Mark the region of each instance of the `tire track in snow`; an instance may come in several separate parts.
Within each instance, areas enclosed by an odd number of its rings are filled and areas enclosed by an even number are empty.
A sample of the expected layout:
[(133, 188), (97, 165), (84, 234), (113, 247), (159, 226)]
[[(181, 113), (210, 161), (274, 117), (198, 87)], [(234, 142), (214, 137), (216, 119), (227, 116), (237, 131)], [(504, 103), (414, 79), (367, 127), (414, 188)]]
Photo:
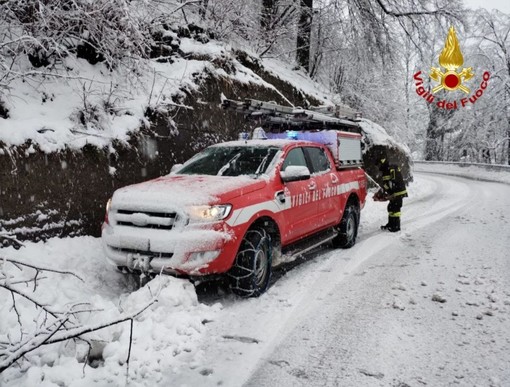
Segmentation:
[[(338, 351), (338, 357), (348, 358), (356, 345), (357, 335), (364, 335), (359, 321), (373, 323), (366, 311), (377, 312), (381, 305), (369, 299), (368, 293), (387, 294), (388, 277), (401, 270), (397, 266), (389, 273), (383, 271), (391, 267), (392, 262), (381, 263), (378, 254), (392, 246), (400, 246), (407, 242), (408, 235), (418, 234), (420, 229), (427, 228), (456, 213), (460, 213), (479, 200), (479, 190), (474, 190), (461, 179), (420, 175), (432, 188), (431, 193), (407, 199), (404, 210), (403, 232), (395, 234), (382, 233), (376, 223), (364, 225), (358, 244), (349, 250), (324, 250), (317, 256), (295, 267), (278, 280), (263, 296), (257, 299), (241, 300), (228, 295), (213, 300), (223, 303), (223, 309), (216, 319), (207, 323), (207, 339), (201, 345), (201, 350), (205, 355), (204, 363), (189, 369), (181, 368), (167, 374), (167, 378), (173, 385), (238, 386), (248, 380), (248, 385), (280, 385), (278, 377), (285, 377), (283, 385), (318, 385), (312, 377), (321, 377), (334, 363), (320, 353), (316, 363), (324, 372), (310, 370), (287, 357), (274, 357), (277, 350), (289, 339), (289, 335), (301, 329), (308, 329), (309, 342), (313, 343), (315, 339), (313, 329), (326, 331), (329, 322), (320, 319), (337, 317), (324, 315), (324, 309), (330, 308), (342, 294), (337, 290), (354, 291), (367, 306), (359, 312), (345, 318), (346, 329), (338, 331), (353, 348), (336, 348), (334, 343), (328, 343), (330, 351)], [(388, 384), (387, 376), (376, 367), (366, 366), (354, 371), (354, 378), (362, 374), (367, 386), (376, 383)], [(364, 289), (361, 280), (366, 278), (362, 267), (367, 267), (381, 279), (370, 289)], [(323, 385), (346, 385), (334, 377), (324, 381)], [(266, 379), (257, 378), (268, 366), (273, 373)], [(307, 322), (311, 317), (317, 319), (312, 328)], [(317, 348), (309, 348), (312, 352), (310, 362), (316, 355)], [(358, 288), (351, 289), (353, 282), (358, 284)]]
[[(329, 251), (314, 259), (294, 268), (272, 286), (267, 293), (258, 299), (242, 300), (227, 298), (221, 300), (224, 309), (220, 320), (208, 324), (209, 334), (211, 341), (203, 344), (203, 351), (207, 353), (207, 367), (213, 371), (207, 375), (207, 379), (194, 370), (185, 371), (171, 377), (175, 383), (214, 385), (219, 382), (224, 386), (239, 386), (242, 380), (246, 380), (259, 366), (258, 362), (269, 356), (282, 340), (315, 310), (316, 306), (322, 302), (327, 295), (331, 295), (337, 285), (356, 273), (361, 265), (374, 258), (378, 251), (385, 249), (400, 239), (401, 234), (381, 233), (378, 225), (370, 225), (360, 236), (358, 244), (348, 250), (337, 250)], [(461, 182), (449, 183), (447, 177), (423, 177), (432, 187), (432, 191), (419, 198), (410, 198), (404, 207), (409, 215), (404, 224), (404, 228), (415, 230), (435, 222), (466, 205), (469, 194), (466, 184)], [(231, 336), (248, 337), (258, 344), (250, 344), (223, 339)], [(441, 198), (436, 199), (439, 193)]]
[[(435, 289), (424, 288), (419, 279), (423, 269), (430, 276), (429, 283), (434, 283), (435, 275), (454, 277), (459, 273), (450, 271), (465, 261), (473, 263), (462, 251), (456, 259), (448, 255), (446, 260), (430, 255), (432, 247), (440, 252), (461, 247), (448, 245), (450, 227), (467, 214), (476, 213), (483, 225), (485, 206), (490, 207), (487, 201), (499, 197), (490, 191), (496, 186), (486, 187), (478, 183), (468, 184), (460, 178), (425, 177), (438, 183), (437, 194), (426, 200), (409, 201), (407, 211), (409, 218), (404, 224), (405, 233), (383, 234), (374, 230), (364, 235), (360, 244), (350, 250), (331, 255), (325, 263), (348, 254), (351, 258), (343, 267), (343, 274), (338, 276), (335, 287), (321, 299), (316, 291), (326, 288), (312, 286), (303, 302), (307, 311), (293, 315), (297, 320), (284, 338), (264, 355), (268, 362), (262, 361), (245, 386), (319, 386), (367, 386), (420, 385), (433, 379), (432, 385), (450, 384), (453, 380), (462, 384), (478, 378), (476, 385), (491, 380), (490, 385), (499, 386), (498, 371), (489, 369), (492, 360), (482, 361), (482, 368), (477, 363), (477, 357), (465, 350), (468, 355), (456, 367), (454, 354), (461, 349), (457, 345), (469, 346), (468, 341), (457, 339), (470, 330), (458, 332), (454, 339), (449, 330), (457, 326), (448, 312), (438, 313), (443, 309), (429, 297)], [(386, 303), (393, 293), (406, 294), (406, 286), (391, 287), (396, 278), (407, 279), (414, 272), (411, 284), (418, 283), (414, 303), (422, 304), (422, 308), (406, 304)], [(417, 323), (402, 316), (406, 307), (415, 308), (415, 317), (426, 321)], [(335, 280), (334, 271), (318, 278), (316, 282)], [(488, 340), (487, 329), (482, 328), (481, 344)], [(457, 289), (450, 289), (452, 293), (446, 307), (455, 299)], [(455, 228), (455, 235), (469, 235), (461, 228)], [(510, 207), (500, 197), (498, 207)], [(454, 350), (451, 346), (445, 350), (443, 343), (453, 341)], [(455, 286), (454, 284), (438, 282), (440, 287)], [(431, 244), (432, 238), (439, 238), (439, 246)], [(424, 263), (412, 254), (423, 254)], [(476, 369), (483, 369), (482, 378), (476, 374)], [(472, 322), (465, 322), (463, 329), (468, 329)], [(343, 266), (339, 263), (330, 267), (339, 269)], [(415, 353), (421, 357), (415, 360), (411, 355)], [(467, 238), (475, 246), (478, 241)], [(428, 301), (420, 300), (426, 293)], [(342, 344), (337, 343), (332, 337), (336, 337)], [(363, 266), (369, 269), (360, 273)], [(431, 366), (436, 374), (430, 374)], [(506, 361), (499, 359), (500, 365)]]

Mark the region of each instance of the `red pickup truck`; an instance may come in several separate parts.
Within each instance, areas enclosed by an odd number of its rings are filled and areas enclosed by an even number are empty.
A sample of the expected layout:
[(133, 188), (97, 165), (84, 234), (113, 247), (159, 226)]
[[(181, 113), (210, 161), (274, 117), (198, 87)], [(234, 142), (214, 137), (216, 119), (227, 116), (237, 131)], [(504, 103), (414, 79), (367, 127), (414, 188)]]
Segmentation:
[[(102, 231), (103, 248), (109, 262), (120, 268), (137, 271), (186, 275), (191, 277), (217, 274), (228, 275), (233, 293), (248, 297), (261, 295), (268, 286), (272, 268), (294, 259), (305, 251), (327, 242), (332, 242), (334, 246), (347, 248), (355, 245), (361, 210), (365, 203), (367, 182), (364, 172), (359, 166), (339, 165), (337, 145), (332, 149), (322, 143), (297, 139), (266, 139), (227, 142), (211, 146), (196, 155), (169, 175), (116, 190), (108, 204)], [(359, 149), (360, 134), (330, 131), (350, 147), (354, 144)]]

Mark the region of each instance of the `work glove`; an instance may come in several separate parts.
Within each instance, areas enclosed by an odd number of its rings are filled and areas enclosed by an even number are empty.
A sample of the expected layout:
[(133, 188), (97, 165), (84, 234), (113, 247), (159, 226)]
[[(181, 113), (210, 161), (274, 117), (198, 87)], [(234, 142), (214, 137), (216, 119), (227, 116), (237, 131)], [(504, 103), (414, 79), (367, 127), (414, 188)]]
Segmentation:
[(373, 200), (376, 201), (385, 201), (389, 200), (389, 196), (382, 190), (378, 190), (373, 196)]

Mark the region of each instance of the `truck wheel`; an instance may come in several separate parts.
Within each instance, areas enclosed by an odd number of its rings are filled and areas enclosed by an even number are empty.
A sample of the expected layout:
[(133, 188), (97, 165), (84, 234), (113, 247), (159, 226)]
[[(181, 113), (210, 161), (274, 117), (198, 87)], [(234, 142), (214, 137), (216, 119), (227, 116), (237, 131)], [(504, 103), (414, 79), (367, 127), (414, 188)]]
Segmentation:
[(244, 237), (232, 268), (229, 273), (231, 280), (231, 288), (234, 293), (243, 297), (257, 297), (263, 293), (267, 288), (271, 273), (271, 238), (263, 228), (256, 227), (249, 230)]
[(347, 204), (345, 211), (343, 215), (342, 219), (337, 227), (338, 228), (339, 234), (334, 238), (332, 242), (334, 247), (345, 248), (349, 248), (355, 245), (358, 229), (358, 212), (357, 207), (353, 204)]

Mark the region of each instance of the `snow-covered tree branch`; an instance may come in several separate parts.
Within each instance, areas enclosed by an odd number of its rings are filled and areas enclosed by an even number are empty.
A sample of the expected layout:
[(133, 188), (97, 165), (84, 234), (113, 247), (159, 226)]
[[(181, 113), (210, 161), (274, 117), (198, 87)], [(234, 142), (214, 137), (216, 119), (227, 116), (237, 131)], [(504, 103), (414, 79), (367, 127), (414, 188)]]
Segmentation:
[[(10, 312), (16, 315), (18, 335), (11, 329), (8, 333), (0, 335), (0, 373), (17, 363), (28, 354), (43, 346), (70, 340), (89, 341), (84, 335), (135, 319), (157, 301), (157, 293), (147, 302), (140, 305), (134, 310), (123, 312), (112, 317), (104, 318), (99, 317), (101, 310), (94, 309), (87, 303), (79, 302), (68, 305), (64, 310), (47, 304), (44, 300), (44, 289), (50, 285), (40, 273), (52, 273), (64, 276), (71, 276), (78, 280), (84, 282), (76, 273), (33, 264), (14, 259), (3, 257), (0, 262), (0, 293), (4, 294), (3, 299), (11, 301), (12, 305)], [(98, 318), (93, 318), (94, 323), (83, 324), (80, 319), (81, 314), (93, 315), (97, 314)], [(33, 307), (38, 311), (38, 318), (32, 319)]]

